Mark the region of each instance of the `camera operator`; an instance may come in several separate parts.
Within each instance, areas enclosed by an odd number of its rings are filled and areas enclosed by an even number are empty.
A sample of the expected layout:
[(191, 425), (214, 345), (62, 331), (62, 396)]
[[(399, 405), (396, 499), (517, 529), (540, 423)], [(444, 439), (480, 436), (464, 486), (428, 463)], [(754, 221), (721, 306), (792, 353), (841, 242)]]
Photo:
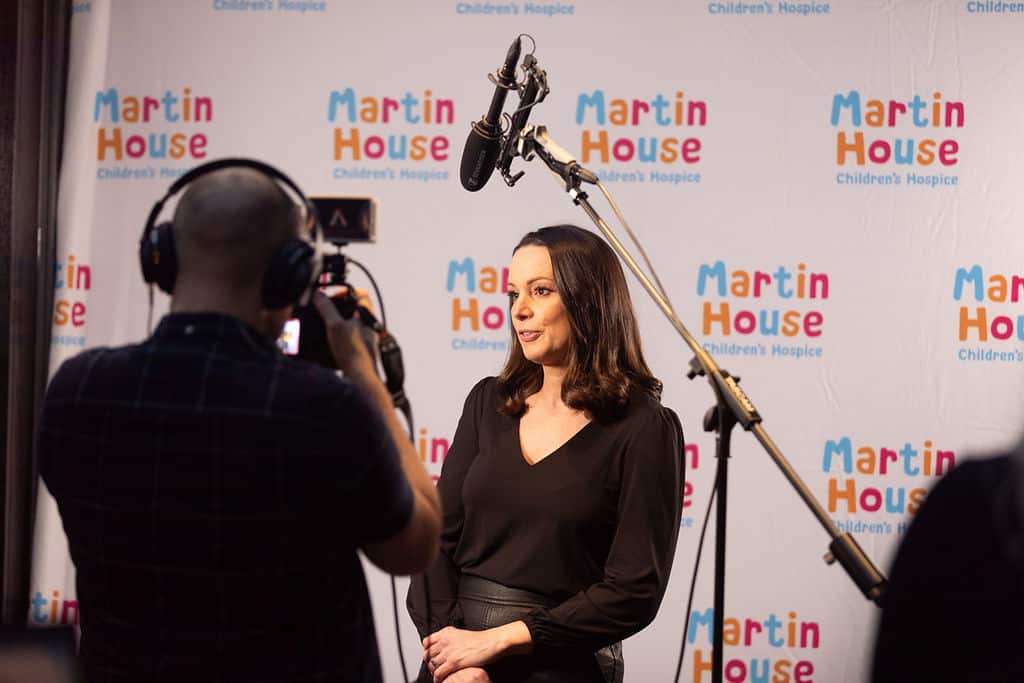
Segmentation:
[(282, 307), (267, 307), (279, 251), (300, 235), (305, 218), (285, 190), (291, 180), (237, 163), (193, 171), (173, 218), (172, 310), (142, 344), (88, 350), (64, 363), (49, 384), (37, 442), (41, 475), (57, 502), (76, 569), (81, 631), (80, 658), (88, 681), (382, 681), (371, 608), (357, 548), (387, 573), (409, 574), (425, 569), (437, 552), (440, 518), (436, 492), (391, 406), (389, 396), (360, 337), (358, 320), (343, 320), (323, 293), (313, 295), (343, 380), (331, 370), (282, 356), (275, 343), (297, 297)]

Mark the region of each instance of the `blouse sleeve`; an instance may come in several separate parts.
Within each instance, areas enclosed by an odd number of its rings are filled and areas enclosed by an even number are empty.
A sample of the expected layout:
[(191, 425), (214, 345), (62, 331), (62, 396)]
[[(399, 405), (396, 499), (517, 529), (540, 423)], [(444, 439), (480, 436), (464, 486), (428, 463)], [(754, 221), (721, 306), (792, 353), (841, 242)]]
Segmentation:
[(434, 563), (422, 574), (413, 576), (407, 597), (407, 608), (422, 638), (446, 626), (462, 626), (462, 620), (457, 601), (460, 572), (453, 559), (462, 534), (464, 515), (462, 488), (466, 474), (478, 452), (478, 424), (484, 405), (485, 383), (490, 380), (484, 379), (474, 386), (466, 400), (452, 443), (445, 458), (437, 487), (442, 507), (442, 525), (440, 551)]
[(621, 640), (639, 631), (653, 621), (665, 591), (678, 537), (683, 487), (682, 430), (677, 417), (669, 408), (652, 411), (650, 418), (640, 420), (627, 445), (623, 460), (618, 505), (618, 521), (604, 569), (604, 578), (551, 609), (535, 609), (524, 619), (537, 652), (553, 649), (584, 649), (592, 651)]

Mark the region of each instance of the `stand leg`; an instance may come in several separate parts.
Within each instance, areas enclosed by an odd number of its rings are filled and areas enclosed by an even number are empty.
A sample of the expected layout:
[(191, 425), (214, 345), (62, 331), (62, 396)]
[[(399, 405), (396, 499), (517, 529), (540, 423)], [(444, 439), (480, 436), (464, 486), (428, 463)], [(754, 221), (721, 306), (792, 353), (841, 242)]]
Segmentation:
[(732, 430), (736, 423), (731, 414), (719, 405), (710, 410), (705, 422), (705, 430), (710, 431), (717, 430), (716, 445), (717, 468), (715, 492), (716, 502), (714, 598), (714, 606), (712, 654), (712, 683), (722, 683), (724, 662), (724, 609), (726, 550), (728, 470)]

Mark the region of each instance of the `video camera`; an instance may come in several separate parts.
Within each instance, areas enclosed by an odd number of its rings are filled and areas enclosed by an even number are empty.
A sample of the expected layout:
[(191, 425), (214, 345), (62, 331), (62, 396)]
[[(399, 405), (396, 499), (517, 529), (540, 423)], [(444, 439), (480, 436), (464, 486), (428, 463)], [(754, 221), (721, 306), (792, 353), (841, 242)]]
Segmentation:
[[(325, 254), (319, 283), (321, 289), (344, 288), (342, 292), (331, 297), (340, 315), (348, 320), (355, 314), (358, 304), (353, 288), (347, 282), (348, 258), (342, 251), (342, 247), (352, 242), (371, 243), (376, 242), (376, 201), (369, 197), (339, 197), (311, 196), (310, 200), (317, 212), (324, 239), (337, 247), (337, 253)], [(329, 345), (323, 320), (311, 303), (304, 306), (297, 306), (278, 340), (278, 345), (284, 353), (331, 368), (337, 367)], [(367, 320), (365, 314), (362, 319), (369, 325), (375, 325), (377, 320)]]

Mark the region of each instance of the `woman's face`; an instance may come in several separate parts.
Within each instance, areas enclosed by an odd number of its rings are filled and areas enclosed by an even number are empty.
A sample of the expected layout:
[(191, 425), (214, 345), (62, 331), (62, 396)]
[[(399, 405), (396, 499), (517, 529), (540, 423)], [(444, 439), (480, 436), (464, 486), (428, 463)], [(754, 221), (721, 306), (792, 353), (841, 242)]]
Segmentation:
[(510, 300), (510, 316), (525, 358), (535, 363), (548, 366), (564, 366), (567, 361), (571, 337), (571, 330), (568, 315), (556, 286), (549, 250), (545, 246), (527, 245), (518, 249), (513, 255), (510, 266), (508, 289)]

